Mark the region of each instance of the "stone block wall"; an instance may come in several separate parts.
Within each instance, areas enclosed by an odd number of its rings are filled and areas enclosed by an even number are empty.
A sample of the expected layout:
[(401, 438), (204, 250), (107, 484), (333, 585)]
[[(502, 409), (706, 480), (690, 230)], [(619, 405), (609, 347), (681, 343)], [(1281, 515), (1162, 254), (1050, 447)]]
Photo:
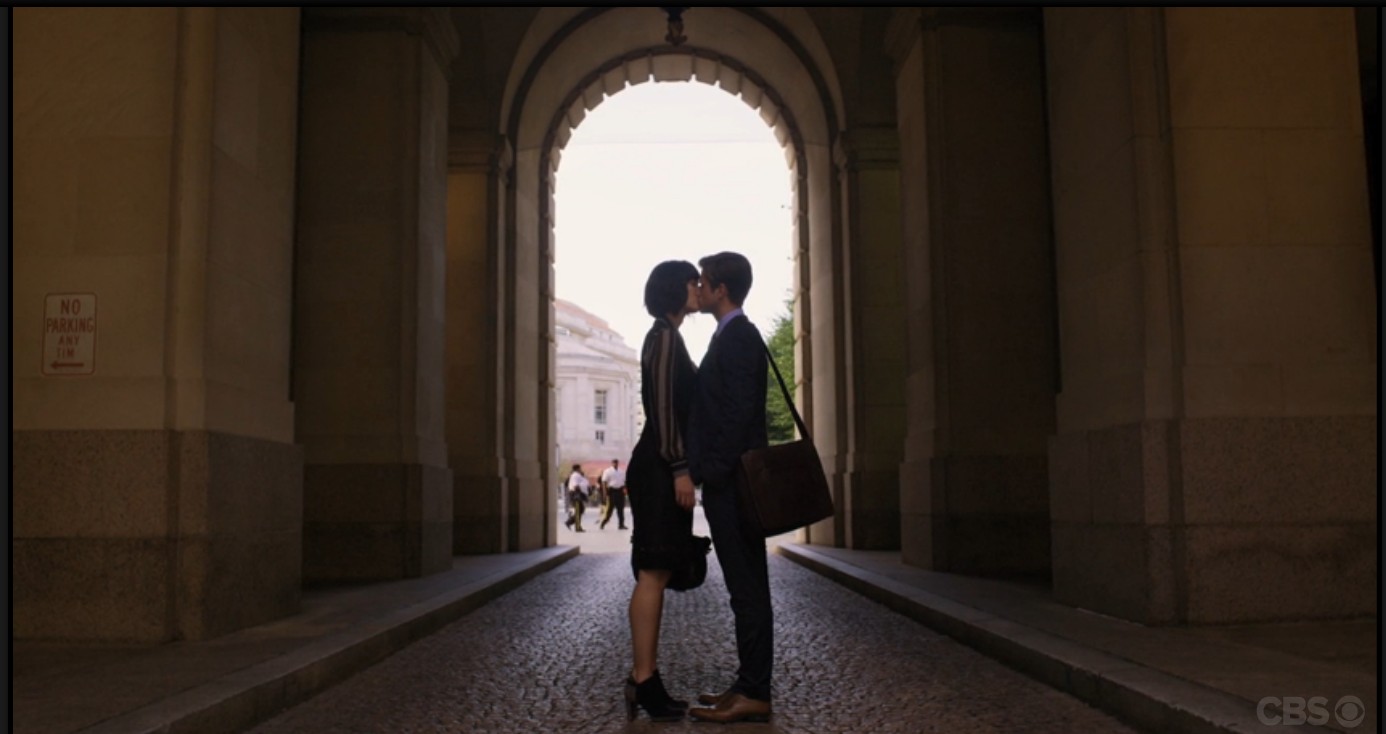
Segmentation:
[[(149, 641), (203, 638), (292, 613), (299, 603), (302, 454), (295, 445), (288, 375), (299, 15), (297, 9), (25, 8), (14, 12), (15, 262), (14, 376), (15, 635), (31, 639)], [(44, 300), (51, 293), (90, 293), (97, 309), (92, 363), (82, 375), (54, 375), (41, 368)]]
[(1367, 590), (1375, 573), (1376, 329), (1353, 13), (1339, 8), (1046, 9), (1045, 13), (1058, 263), (1062, 373), (1057, 434), (1050, 443), (1055, 593), (1064, 601), (1148, 623), (1223, 623), (1362, 616), (1376, 610)]

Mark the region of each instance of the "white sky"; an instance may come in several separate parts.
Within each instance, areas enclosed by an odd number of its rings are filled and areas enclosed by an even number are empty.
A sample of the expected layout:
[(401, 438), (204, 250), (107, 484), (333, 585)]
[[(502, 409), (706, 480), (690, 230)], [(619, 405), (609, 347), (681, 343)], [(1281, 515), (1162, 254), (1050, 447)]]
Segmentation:
[[(590, 110), (562, 152), (555, 188), (555, 290), (558, 297), (575, 303), (609, 323), (637, 351), (651, 321), (643, 306), (643, 286), (652, 268), (663, 260), (680, 259), (696, 264), (700, 257), (724, 250), (740, 251), (751, 261), (754, 281), (744, 309), (768, 339), (774, 317), (784, 312), (793, 285), (791, 176), (782, 150), (769, 127), (751, 107), (721, 89), (697, 82), (667, 83), (647, 82), (621, 91)], [(715, 326), (711, 316), (696, 313), (680, 329), (694, 363), (700, 361)]]

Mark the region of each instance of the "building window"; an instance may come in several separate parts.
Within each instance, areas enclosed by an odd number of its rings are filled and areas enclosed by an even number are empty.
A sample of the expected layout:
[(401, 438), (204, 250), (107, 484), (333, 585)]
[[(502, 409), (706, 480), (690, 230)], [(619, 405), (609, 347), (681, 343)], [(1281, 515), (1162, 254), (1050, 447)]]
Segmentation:
[(605, 424), (607, 415), (607, 402), (608, 390), (596, 390), (594, 398), (594, 422), (597, 424)]
[(597, 430), (595, 434), (596, 440), (598, 444), (604, 444), (605, 435), (605, 431), (601, 430)]

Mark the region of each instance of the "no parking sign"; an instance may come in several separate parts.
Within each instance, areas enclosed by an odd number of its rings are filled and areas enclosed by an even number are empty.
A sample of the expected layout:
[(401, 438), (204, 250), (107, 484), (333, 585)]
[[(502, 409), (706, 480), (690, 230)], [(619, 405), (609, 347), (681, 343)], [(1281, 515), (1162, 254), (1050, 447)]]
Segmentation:
[(96, 333), (96, 294), (82, 294), (47, 294), (45, 306), (42, 363), (42, 374), (56, 376), (79, 375), (90, 375), (94, 373), (94, 357)]

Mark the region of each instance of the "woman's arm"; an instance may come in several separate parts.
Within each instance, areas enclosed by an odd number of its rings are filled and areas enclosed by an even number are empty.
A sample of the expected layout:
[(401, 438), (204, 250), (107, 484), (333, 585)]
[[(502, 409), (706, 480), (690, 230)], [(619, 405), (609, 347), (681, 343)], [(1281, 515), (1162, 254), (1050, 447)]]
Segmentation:
[(670, 466), (675, 477), (688, 474), (688, 466), (683, 440), (674, 406), (675, 341), (677, 337), (673, 329), (666, 328), (658, 331), (650, 352), (650, 373), (652, 378), (656, 428), (658, 432), (660, 455)]

